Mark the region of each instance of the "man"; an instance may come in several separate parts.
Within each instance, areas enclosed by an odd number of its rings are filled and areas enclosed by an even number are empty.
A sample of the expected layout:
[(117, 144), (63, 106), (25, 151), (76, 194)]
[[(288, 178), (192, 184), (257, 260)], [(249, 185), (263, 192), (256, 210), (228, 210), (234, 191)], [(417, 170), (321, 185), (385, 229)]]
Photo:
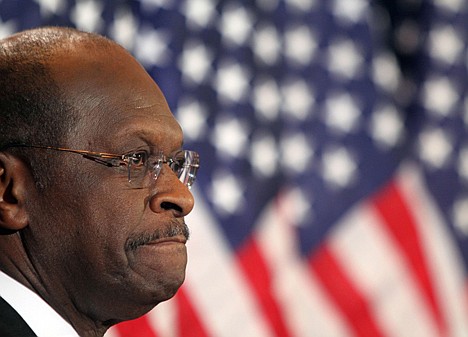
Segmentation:
[(185, 278), (187, 228), (183, 219), (193, 208), (194, 200), (189, 190), (198, 168), (198, 155), (192, 151), (181, 150), (183, 134), (158, 87), (140, 65), (122, 47), (103, 37), (66, 28), (43, 28), (23, 32), (0, 41), (0, 336), (102, 336), (111, 325), (143, 315), (159, 303), (173, 297)]

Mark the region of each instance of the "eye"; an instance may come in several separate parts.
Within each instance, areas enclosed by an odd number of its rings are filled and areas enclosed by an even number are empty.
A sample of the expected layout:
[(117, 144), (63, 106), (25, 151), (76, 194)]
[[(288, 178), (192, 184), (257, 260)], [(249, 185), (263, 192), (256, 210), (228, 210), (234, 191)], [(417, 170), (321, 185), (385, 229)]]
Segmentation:
[(185, 157), (183, 152), (178, 152), (174, 154), (170, 161), (169, 165), (174, 172), (179, 173), (180, 171), (184, 169), (185, 161)]
[(147, 152), (141, 151), (139, 152), (131, 153), (126, 156), (127, 162), (132, 168), (136, 168), (145, 166), (148, 156)]

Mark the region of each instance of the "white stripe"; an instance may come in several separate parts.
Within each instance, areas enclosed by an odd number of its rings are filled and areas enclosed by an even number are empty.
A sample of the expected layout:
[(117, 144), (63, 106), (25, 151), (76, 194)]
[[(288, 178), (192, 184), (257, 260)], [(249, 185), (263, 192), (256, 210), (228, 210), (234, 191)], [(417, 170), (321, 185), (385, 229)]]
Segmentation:
[(147, 315), (148, 321), (160, 337), (177, 337), (179, 334), (176, 328), (178, 324), (176, 320), (178, 319), (176, 309), (176, 303), (173, 299), (165, 302), (161, 303), (157, 306)]
[(396, 247), (390, 239), (387, 232), (381, 227), (380, 220), (371, 208), (366, 205), (361, 205), (350, 211), (336, 227), (330, 242), (331, 250), (350, 279), (371, 306), (371, 310), (378, 326), (384, 331), (385, 335), (399, 337), (426, 337), (437, 336), (437, 330), (424, 304), (423, 298), (409, 272), (408, 267)]
[(105, 333), (104, 337), (124, 337), (126, 336), (121, 336), (118, 332), (116, 328), (112, 327)]
[(271, 203), (259, 221), (259, 228), (256, 237), (263, 255), (272, 273), (274, 292), (281, 308), (285, 319), (292, 336), (303, 337), (342, 337), (348, 335), (346, 328), (334, 309), (323, 295), (317, 282), (311, 275), (307, 262), (301, 258), (291, 220), (293, 218), (288, 212), (295, 209), (294, 200), (288, 197), (290, 193), (279, 200), (279, 208)]
[(207, 328), (211, 336), (222, 337), (237, 337), (242, 336), (271, 337), (272, 333), (265, 321), (254, 301), (253, 296), (238, 266), (234, 256), (216, 222), (207, 209), (201, 195), (197, 194), (195, 197), (197, 201), (195, 209), (186, 219), (191, 231), (191, 238), (188, 244), (189, 259), (185, 289), (193, 300), (193, 304), (200, 314), (200, 318)]
[(427, 260), (437, 292), (438, 298), (449, 326), (448, 336), (455, 337), (468, 337), (468, 312), (466, 294), (466, 283), (462, 258), (456, 248), (454, 240), (448, 230), (447, 225), (438, 211), (438, 207), (425, 189), (419, 173), (414, 167), (405, 166), (399, 176), (400, 185), (406, 200), (417, 220), (418, 227), (422, 237), (422, 243), (427, 256)]

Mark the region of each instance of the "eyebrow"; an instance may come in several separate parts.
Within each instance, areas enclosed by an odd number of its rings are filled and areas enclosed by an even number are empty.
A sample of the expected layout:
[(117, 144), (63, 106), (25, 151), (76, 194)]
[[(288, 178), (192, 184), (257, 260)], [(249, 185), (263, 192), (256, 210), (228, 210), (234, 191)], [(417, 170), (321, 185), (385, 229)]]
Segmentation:
[[(150, 145), (155, 145), (164, 146), (165, 143), (163, 135), (167, 134), (170, 138), (175, 140), (177, 143), (176, 145), (181, 147), (184, 143), (184, 136), (183, 131), (175, 119), (171, 116), (171, 120), (165, 120), (167, 116), (162, 116), (156, 120), (156, 124), (154, 119), (146, 115), (137, 115), (135, 116), (128, 116), (123, 118), (116, 122), (115, 127), (116, 132), (115, 134), (116, 138), (123, 139), (125, 142), (125, 139), (135, 140), (139, 139)], [(149, 127), (149, 125), (157, 125), (154, 127)], [(125, 145), (125, 143), (120, 142), (121, 145)]]
[[(117, 138), (122, 140), (118, 143), (124, 146), (132, 147), (131, 143), (134, 143), (139, 140), (145, 144), (137, 145), (133, 145), (140, 147), (143, 145), (154, 147), (164, 147), (167, 143), (165, 144), (164, 138), (162, 138), (160, 133), (155, 132), (152, 130), (144, 129), (136, 127), (129, 127), (131, 128), (126, 128), (116, 134)], [(184, 138), (182, 137), (180, 141), (176, 145), (177, 149), (182, 149), (184, 145)]]

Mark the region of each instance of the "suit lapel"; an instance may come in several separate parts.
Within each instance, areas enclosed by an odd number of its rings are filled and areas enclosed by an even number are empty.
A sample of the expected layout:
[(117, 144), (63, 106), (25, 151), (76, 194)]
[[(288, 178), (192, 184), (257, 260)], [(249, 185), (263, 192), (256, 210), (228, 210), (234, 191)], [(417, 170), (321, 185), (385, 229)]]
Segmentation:
[(35, 333), (31, 329), (27, 324), (21, 317), (4, 299), (0, 297), (0, 336), (5, 337), (36, 337)]

